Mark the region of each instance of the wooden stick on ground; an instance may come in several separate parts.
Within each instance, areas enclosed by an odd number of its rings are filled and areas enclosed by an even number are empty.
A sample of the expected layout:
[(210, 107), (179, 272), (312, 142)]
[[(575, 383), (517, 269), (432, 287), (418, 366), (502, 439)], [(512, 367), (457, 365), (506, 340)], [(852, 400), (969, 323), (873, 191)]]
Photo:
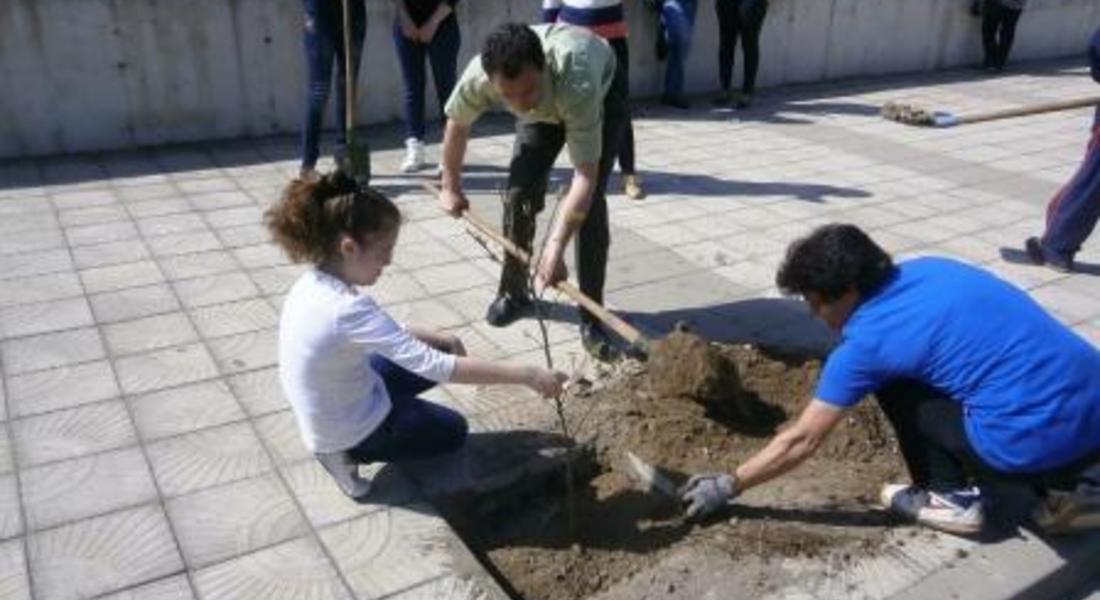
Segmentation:
[(936, 112), (905, 103), (891, 101), (883, 106), (882, 114), (884, 118), (906, 124), (935, 127), (949, 127), (1038, 114), (1088, 107), (1100, 104), (1100, 95), (1081, 98), (1050, 102), (968, 115), (957, 115), (947, 112)]
[[(643, 351), (647, 350), (647, 340), (637, 329), (587, 296), (568, 281), (561, 281), (554, 286), (626, 340), (629, 344)], [(527, 267), (531, 269), (531, 257), (527, 252), (502, 235), (486, 221), (470, 210), (465, 210), (460, 217), (482, 234), (502, 247), (506, 253), (515, 258)], [(423, 182), (424, 188), (438, 198), (441, 192), (436, 186), (428, 182)]]

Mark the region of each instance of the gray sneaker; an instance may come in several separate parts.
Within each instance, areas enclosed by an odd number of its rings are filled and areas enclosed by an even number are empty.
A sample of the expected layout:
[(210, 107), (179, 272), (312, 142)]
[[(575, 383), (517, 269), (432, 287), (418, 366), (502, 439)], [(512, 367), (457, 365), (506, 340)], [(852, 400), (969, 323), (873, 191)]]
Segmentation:
[(1036, 525), (1051, 534), (1066, 534), (1100, 528), (1100, 462), (1083, 472), (1076, 488), (1072, 491), (1048, 490), (1046, 497), (1042, 499), (1033, 511), (1032, 518)]
[(333, 478), (343, 493), (353, 499), (360, 499), (369, 494), (371, 490), (371, 481), (361, 477), (358, 471), (359, 465), (344, 451), (330, 453), (315, 453), (315, 457)]

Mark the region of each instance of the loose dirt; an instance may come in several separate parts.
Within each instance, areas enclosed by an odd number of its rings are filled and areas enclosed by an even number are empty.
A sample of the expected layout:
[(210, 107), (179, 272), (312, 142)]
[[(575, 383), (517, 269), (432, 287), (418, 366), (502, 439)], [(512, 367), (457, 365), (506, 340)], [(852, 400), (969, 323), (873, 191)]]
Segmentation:
[(630, 450), (680, 484), (692, 473), (730, 471), (766, 444), (772, 434), (797, 415), (812, 394), (821, 366), (817, 360), (769, 355), (756, 348), (708, 344), (691, 335), (676, 332), (662, 342), (676, 351), (655, 352), (649, 365), (628, 361), (569, 401), (569, 413), (589, 451), (576, 453), (575, 531), (571, 532), (563, 499), (563, 479), (552, 479), (509, 505), (486, 514), (474, 501), (449, 509), (448, 519), (516, 597), (528, 600), (573, 600), (591, 596), (657, 563), (674, 550), (692, 546), (765, 561), (786, 557), (820, 557), (836, 565), (877, 551), (893, 521), (873, 505), (880, 485), (904, 473), (891, 430), (873, 401), (865, 401), (850, 413), (811, 460), (784, 477), (746, 493), (727, 511), (700, 525), (684, 522), (674, 497), (654, 491), (642, 491), (626, 466), (625, 453)]

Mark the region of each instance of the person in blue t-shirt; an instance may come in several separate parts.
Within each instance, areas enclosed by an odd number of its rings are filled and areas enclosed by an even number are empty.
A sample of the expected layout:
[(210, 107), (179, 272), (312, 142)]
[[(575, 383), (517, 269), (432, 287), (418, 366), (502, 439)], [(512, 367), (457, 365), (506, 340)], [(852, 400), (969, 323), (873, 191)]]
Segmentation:
[(1031, 484), (1041, 496), (1032, 518), (1049, 532), (1065, 532), (1100, 526), (1100, 351), (1049, 315), (1027, 294), (984, 270), (945, 258), (918, 258), (895, 265), (890, 256), (856, 226), (831, 224), (790, 245), (776, 281), (783, 292), (803, 296), (816, 316), (842, 335), (839, 343), (826, 360), (815, 395), (793, 426), (779, 433), (763, 450), (740, 465), (734, 474), (710, 474), (693, 476), (681, 493), (690, 518), (722, 508), (741, 492), (779, 476), (808, 458), (849, 409), (872, 392), (894, 429), (912, 484), (888, 484), (882, 491), (884, 505), (927, 526), (960, 534), (980, 532), (984, 520), (980, 485), (995, 480)]

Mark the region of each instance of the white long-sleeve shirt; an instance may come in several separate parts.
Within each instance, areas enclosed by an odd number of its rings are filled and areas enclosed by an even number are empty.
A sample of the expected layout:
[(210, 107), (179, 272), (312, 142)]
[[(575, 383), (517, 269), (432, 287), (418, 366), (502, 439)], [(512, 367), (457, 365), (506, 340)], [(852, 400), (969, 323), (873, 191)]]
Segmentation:
[(279, 374), (283, 390), (294, 411), (303, 441), (311, 452), (334, 452), (351, 448), (372, 433), (383, 421), (391, 409), (390, 397), (380, 377), (370, 366), (370, 357), (377, 354), (418, 375), (437, 382), (449, 381), (455, 366), (455, 357), (437, 350), (418, 340), (392, 318), (372, 299), (337, 278), (312, 268), (300, 277), (290, 291), (283, 306), (279, 329)]

